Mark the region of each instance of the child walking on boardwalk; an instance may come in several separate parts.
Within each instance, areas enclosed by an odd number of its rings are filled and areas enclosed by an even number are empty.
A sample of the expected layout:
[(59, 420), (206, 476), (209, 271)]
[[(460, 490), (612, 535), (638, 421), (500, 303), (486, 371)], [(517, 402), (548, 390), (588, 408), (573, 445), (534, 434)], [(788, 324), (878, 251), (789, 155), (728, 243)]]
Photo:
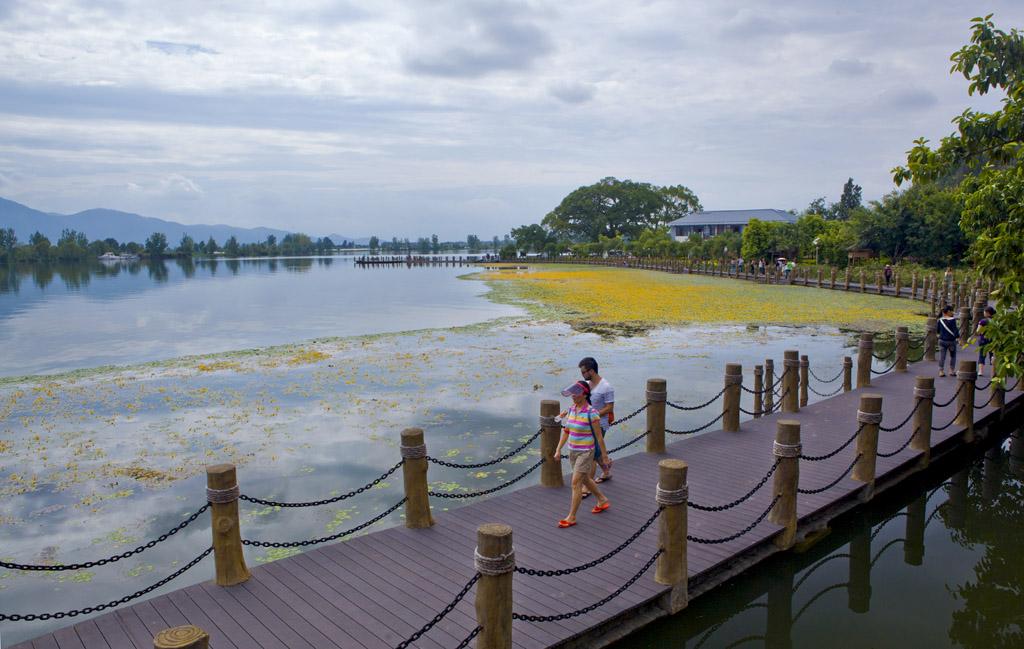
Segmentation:
[(612, 459), (608, 456), (602, 432), (600, 417), (590, 404), (590, 385), (585, 381), (578, 381), (561, 392), (563, 396), (571, 397), (573, 401), (563, 420), (563, 431), (554, 453), (554, 458), (559, 458), (563, 447), (567, 442), (569, 446), (569, 462), (573, 468), (571, 505), (569, 515), (558, 522), (558, 527), (567, 528), (577, 524), (576, 515), (583, 496), (584, 484), (597, 498), (597, 505), (592, 509), (592, 513), (598, 514), (609, 508), (610, 504), (590, 475), (596, 446), (600, 448), (608, 466), (612, 465)]

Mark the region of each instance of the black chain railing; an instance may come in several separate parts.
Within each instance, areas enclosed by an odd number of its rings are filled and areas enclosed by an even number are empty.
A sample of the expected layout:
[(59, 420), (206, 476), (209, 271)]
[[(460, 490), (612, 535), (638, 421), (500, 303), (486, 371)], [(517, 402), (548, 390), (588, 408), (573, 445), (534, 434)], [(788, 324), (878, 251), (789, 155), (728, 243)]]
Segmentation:
[(801, 459), (808, 461), (821, 461), (826, 460), (836, 455), (850, 445), (859, 435), (867, 424), (862, 422), (861, 424), (851, 437), (842, 445), (833, 451), (827, 454), (819, 456), (814, 456), (800, 455)]
[[(396, 649), (405, 649), (445, 618), (466, 595), (479, 579), (481, 575), (478, 573), (471, 578), (463, 588), (455, 597), (449, 605), (447, 606), (430, 621), (404, 641), (396, 646)], [(462, 646), (464, 646), (482, 629), (478, 626)]]
[(848, 553), (838, 553), (836, 554), (830, 555), (822, 559), (805, 571), (801, 578), (794, 584), (792, 591), (794, 594), (814, 572), (827, 563), (833, 560), (841, 558), (848, 558), (852, 555)]
[(831, 591), (840, 588), (845, 588), (851, 585), (847, 582), (834, 584), (818, 592), (802, 607), (792, 619), (792, 623), (795, 624), (798, 619), (805, 613), (808, 608), (822, 596)]
[(97, 560), (74, 564), (56, 564), (52, 565), (38, 564), (19, 564), (0, 561), (0, 567), (11, 570), (30, 571), (73, 571), (97, 567), (122, 560), (138, 554), (170, 538), (193, 522), (209, 508), (210, 504), (206, 503), (182, 523), (156, 538), (133, 549), (117, 555)]
[(872, 559), (870, 564), (873, 568), (880, 558), (881, 558), (882, 554), (892, 546), (898, 543), (905, 543), (907, 539), (901, 538), (897, 538), (889, 542), (881, 548), (879, 550)]
[(545, 460), (541, 458), (537, 463), (515, 478), (490, 489), (464, 493), (452, 493), (429, 491), (428, 496), (450, 499), (463, 499), (486, 495), (496, 492), (509, 486), (517, 482), (525, 477), (541, 466)]
[(609, 454), (616, 452), (628, 447), (649, 435), (652, 431), (648, 430), (629, 441), (621, 445), (608, 450)]
[(896, 347), (892, 347), (894, 348), (887, 354), (882, 355), (878, 355), (873, 353), (871, 354), (873, 358), (880, 361), (883, 361), (894, 355), (893, 354), (896, 352)]
[(893, 360), (893, 363), (883, 370), (877, 371), (872, 368), (870, 369), (871, 373), (878, 375), (885, 374), (892, 371), (898, 361)]
[(135, 593), (107, 603), (64, 612), (33, 614), (10, 614), (0, 613), (0, 621), (31, 621), (69, 618), (101, 611), (123, 604), (143, 596), (164, 585), (183, 574), (201, 561), (213, 551), (212, 546), (174, 573), (152, 585)]
[(286, 502), (279, 502), (261, 499), (241, 494), (238, 499), (266, 506), (288, 508), (297, 508), (321, 506), (338, 502), (362, 493), (374, 487), (388, 477), (404, 464), (404, 460), (402, 460), (372, 482), (346, 494), (340, 495), (332, 498), (315, 501), (290, 503)]
[(483, 626), (477, 626), (455, 649), (464, 649), (469, 646), (469, 643), (483, 630)]
[(773, 474), (780, 464), (782, 458), (778, 458), (759, 483), (745, 495), (730, 503), (718, 506), (710, 506), (700, 505), (691, 501), (688, 502), (688, 506), (701, 511), (714, 512), (725, 511), (738, 505), (750, 498), (761, 488), (765, 485), (767, 481)]
[(831, 383), (837, 380), (842, 377), (844, 373), (844, 369), (841, 369), (839, 373), (834, 377), (832, 379), (826, 380), (819, 378), (809, 366), (808, 371), (811, 377), (818, 381), (822, 383)]
[(879, 523), (871, 534), (871, 540), (874, 540), (885, 528), (889, 523), (899, 518), (908, 516), (907, 512), (899, 512), (890, 516), (880, 523)]
[(988, 399), (985, 403), (981, 404), (975, 404), (974, 406), (976, 409), (981, 408), (988, 407), (996, 397), (996, 392), (992, 391), (990, 394)]
[(384, 512), (376, 517), (362, 524), (344, 532), (321, 538), (315, 538), (303, 541), (287, 542), (270, 542), (244, 539), (240, 542), (244, 545), (259, 547), (288, 548), (304, 547), (331, 541), (346, 537), (380, 521), (403, 505), (408, 499), (403, 497), (401, 500)]
[(829, 393), (822, 393), (818, 391), (808, 384), (808, 389), (817, 396), (825, 398), (833, 396), (837, 394), (842, 391), (844, 386), (840, 386), (835, 390)]
[(526, 615), (513, 612), (512, 616), (514, 620), (520, 620), (530, 622), (551, 622), (574, 618), (590, 612), (609, 602), (620, 595), (641, 577), (655, 562), (661, 554), (666, 550), (659, 548), (639, 572), (634, 575), (629, 581), (617, 590), (596, 603), (581, 609), (568, 613), (554, 615), (540, 616)]
[(516, 455), (532, 443), (542, 434), (543, 430), (539, 430), (520, 446), (500, 457), (486, 462), (470, 464), (451, 463), (429, 456), (425, 457), (428, 461), (442, 466), (461, 469), (479, 468), (500, 463)]
[(908, 343), (907, 348), (908, 346), (908, 350), (914, 350), (922, 348), (924, 345), (924, 341), (922, 341), (917, 344), (916, 345)]
[(723, 395), (728, 388), (724, 387), (718, 394), (702, 404), (695, 406), (683, 406), (667, 401), (665, 403), (672, 408), (683, 411), (693, 411), (702, 409), (712, 404)]
[(960, 393), (964, 389), (965, 383), (961, 383), (956, 392), (950, 399), (950, 400), (944, 403), (933, 403), (934, 408), (943, 408), (948, 406), (959, 397)]
[(893, 427), (886, 427), (879, 424), (879, 429), (886, 432), (893, 432), (903, 427), (912, 418), (919, 408), (924, 399), (918, 397), (914, 407), (901, 423)]
[(645, 410), (650, 406), (650, 402), (648, 402), (629, 415), (619, 419), (617, 419), (609, 424), (609, 428), (614, 426), (619, 425), (635, 417)]
[(961, 405), (957, 412), (954, 416), (948, 423), (943, 426), (939, 427), (934, 427), (933, 425), (932, 431), (942, 431), (948, 428), (955, 423), (959, 416), (963, 413), (965, 406)]
[(920, 428), (915, 428), (913, 432), (904, 444), (894, 451), (887, 453), (879, 452), (876, 453), (880, 457), (886, 458), (893, 457), (907, 448), (920, 431)]
[(759, 517), (744, 529), (728, 537), (717, 539), (709, 539), (688, 535), (687, 536), (688, 541), (700, 544), (720, 544), (727, 543), (740, 537), (748, 533), (756, 527), (771, 511), (774, 506), (781, 498), (783, 494), (778, 494)]
[(828, 490), (834, 487), (853, 470), (854, 467), (864, 454), (858, 454), (847, 470), (846, 470), (833, 482), (823, 487), (815, 489), (802, 489), (798, 488), (798, 493), (808, 495), (818, 494)]
[(976, 380), (975, 383), (975, 389), (978, 390), (984, 390), (988, 389), (991, 385), (992, 381), (991, 382), (991, 378), (986, 384), (982, 385), (978, 385)]
[(620, 552), (631, 544), (656, 521), (664, 509), (664, 506), (659, 506), (653, 515), (629, 538), (616, 548), (608, 553), (599, 558), (585, 564), (566, 569), (552, 570), (540, 570), (518, 567), (514, 569), (516, 573), (524, 574), (534, 576), (549, 577), (562, 576), (582, 571), (603, 563)]
[(709, 422), (697, 428), (684, 431), (678, 431), (666, 429), (665, 432), (676, 435), (683, 435), (694, 434), (704, 430), (717, 422), (724, 417), (725, 413), (724, 411), (715, 418)]
[(700, 649), (711, 636), (727, 622), (732, 619), (738, 614), (754, 608), (767, 608), (767, 604), (756, 602), (747, 605), (743, 608), (737, 611), (728, 619), (720, 621), (710, 628), (694, 646), (693, 649)]

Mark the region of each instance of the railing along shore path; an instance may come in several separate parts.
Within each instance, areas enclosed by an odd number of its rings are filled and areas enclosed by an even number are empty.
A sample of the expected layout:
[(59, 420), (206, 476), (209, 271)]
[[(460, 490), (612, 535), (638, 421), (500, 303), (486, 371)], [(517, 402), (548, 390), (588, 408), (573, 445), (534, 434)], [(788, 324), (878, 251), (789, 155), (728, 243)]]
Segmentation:
[[(794, 410), (797, 372), (806, 369), (787, 351), (786, 371), (775, 384), (783, 410), (740, 421), (738, 431), (728, 416), (701, 435), (671, 435), (664, 453), (647, 453), (638, 444), (615, 456), (613, 479), (601, 485), (612, 506), (597, 516), (589, 511), (595, 499), (584, 500), (576, 526), (560, 530), (555, 524), (566, 514), (571, 488), (535, 485), (497, 494), (443, 513), (434, 497), (434, 524), (417, 529), (397, 525), (252, 568), (250, 579), (225, 588), (210, 580), (111, 611), (15, 646), (19, 648), (121, 649), (153, 646), (153, 637), (171, 627), (194, 625), (208, 633), (215, 649), (364, 647), (469, 647), (481, 629), (473, 598), (505, 578), (511, 595), (511, 647), (597, 646), (664, 613), (674, 586), (654, 581), (666, 540), (659, 541), (659, 512), (683, 510), (685, 544), (683, 595), (692, 599), (828, 523), (834, 516), (865, 501), (938, 457), (984, 436), (1003, 417), (1017, 417), (1024, 393), (1015, 388), (998, 394), (978, 389), (971, 421), (963, 420), (965, 387), (985, 387), (986, 380), (972, 378), (969, 360), (958, 378), (934, 378), (934, 395), (922, 390), (917, 376), (936, 377), (934, 361), (911, 362), (906, 371), (874, 371), (868, 387), (853, 388)], [(510, 526), (516, 573), (510, 573), (486, 546), (480, 526), (492, 523)], [(776, 521), (788, 495), (774, 492), (784, 471), (790, 475), (799, 462), (799, 494), (794, 494), (797, 525)], [(918, 411), (926, 397), (931, 415), (930, 450), (914, 450)], [(664, 484), (666, 459), (686, 462), (682, 490)], [(648, 404), (685, 391), (669, 379), (666, 393), (648, 391)], [(869, 438), (878, 435), (873, 474), (865, 475)], [(723, 394), (748, 388), (729, 378), (736, 366), (728, 366)], [(555, 576), (542, 573), (593, 563), (594, 567)], [(682, 494), (682, 501), (655, 500), (664, 485), (666, 494)], [(795, 426), (799, 445), (778, 436)], [(496, 576), (478, 576), (476, 572), (491, 563)], [(211, 571), (212, 557), (195, 569)], [(200, 644), (171, 644), (160, 646), (192, 647)]]

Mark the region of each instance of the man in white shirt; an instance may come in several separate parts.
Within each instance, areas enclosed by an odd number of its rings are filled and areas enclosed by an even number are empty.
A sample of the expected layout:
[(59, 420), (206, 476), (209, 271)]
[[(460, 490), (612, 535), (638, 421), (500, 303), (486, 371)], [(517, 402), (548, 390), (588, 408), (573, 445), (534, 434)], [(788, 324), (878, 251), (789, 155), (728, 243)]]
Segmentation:
[[(597, 411), (601, 419), (602, 433), (606, 435), (610, 424), (613, 420), (614, 392), (612, 385), (598, 374), (598, 363), (593, 357), (586, 357), (581, 360), (578, 365), (583, 378), (588, 381), (591, 387), (591, 407)], [(599, 483), (609, 480), (612, 476), (599, 453), (595, 455), (594, 465), (590, 474), (593, 478), (599, 465), (602, 469), (602, 475), (594, 480)]]

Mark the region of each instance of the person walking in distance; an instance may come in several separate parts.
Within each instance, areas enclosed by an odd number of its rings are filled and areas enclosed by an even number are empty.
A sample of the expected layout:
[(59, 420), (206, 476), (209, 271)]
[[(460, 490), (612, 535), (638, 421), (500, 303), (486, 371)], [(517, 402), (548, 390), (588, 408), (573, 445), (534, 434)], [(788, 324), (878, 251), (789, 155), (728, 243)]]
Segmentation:
[(956, 376), (956, 360), (958, 339), (960, 335), (956, 320), (953, 314), (953, 307), (947, 304), (941, 309), (941, 317), (938, 322), (938, 339), (939, 353), (938, 364), (940, 377), (947, 376), (944, 372), (944, 363), (948, 352), (950, 359), (950, 376)]
[[(598, 374), (598, 363), (593, 357), (585, 357), (578, 364), (582, 377), (589, 383), (591, 390), (590, 402), (594, 410), (600, 415), (602, 435), (606, 435), (610, 425), (614, 418), (614, 390), (609, 381)], [(611, 479), (610, 463), (604, 461), (600, 446), (595, 451), (594, 464), (590, 475), (593, 479), (599, 466), (602, 470), (601, 476), (593, 480), (598, 484)]]

